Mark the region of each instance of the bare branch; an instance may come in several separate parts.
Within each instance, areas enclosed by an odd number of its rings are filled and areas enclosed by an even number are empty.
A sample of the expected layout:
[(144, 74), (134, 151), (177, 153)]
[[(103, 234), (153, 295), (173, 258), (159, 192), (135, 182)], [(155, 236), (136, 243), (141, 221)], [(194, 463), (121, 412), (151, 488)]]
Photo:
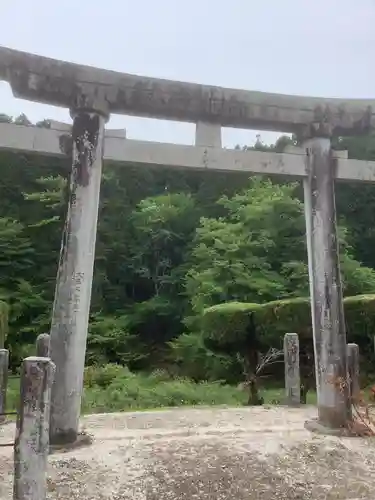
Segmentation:
[(270, 348), (264, 355), (262, 354), (260, 355), (260, 359), (255, 371), (255, 374), (258, 375), (265, 367), (280, 361), (279, 359), (283, 354), (283, 350), (279, 350), (275, 348)]

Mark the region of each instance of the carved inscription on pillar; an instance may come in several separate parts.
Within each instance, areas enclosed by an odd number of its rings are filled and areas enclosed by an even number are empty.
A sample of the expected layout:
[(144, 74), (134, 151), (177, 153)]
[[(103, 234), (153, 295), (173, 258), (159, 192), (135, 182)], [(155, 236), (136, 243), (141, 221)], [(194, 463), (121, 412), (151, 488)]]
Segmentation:
[(81, 287), (84, 281), (84, 276), (85, 276), (83, 272), (75, 272), (72, 277), (73, 283), (73, 291), (71, 300), (72, 308), (73, 312), (77, 313), (80, 309), (81, 293)]

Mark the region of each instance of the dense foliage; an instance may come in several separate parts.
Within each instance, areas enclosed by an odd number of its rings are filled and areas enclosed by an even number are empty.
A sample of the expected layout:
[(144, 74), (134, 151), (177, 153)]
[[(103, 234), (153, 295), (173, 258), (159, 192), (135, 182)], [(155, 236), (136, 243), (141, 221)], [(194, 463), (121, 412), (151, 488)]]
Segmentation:
[[(223, 350), (228, 354), (232, 354), (227, 360), (233, 359), (233, 354), (237, 354), (237, 358), (246, 355), (252, 346), (252, 339), (249, 335), (249, 326), (255, 328), (260, 341), (260, 350), (264, 352), (272, 347), (283, 349), (283, 337), (286, 332), (298, 332), (301, 352), (313, 353), (311, 316), (309, 298), (305, 297), (300, 297), (269, 302), (261, 304), (234, 302), (229, 302), (209, 307), (205, 309), (201, 317), (200, 326), (201, 335), (205, 341), (215, 347), (215, 351)], [(375, 295), (348, 296), (344, 300), (344, 305), (346, 322), (347, 340), (358, 344), (362, 355), (362, 366), (367, 373), (375, 374), (374, 370), (367, 362), (374, 362), (373, 349), (375, 326)]]
[[(276, 179), (249, 177), (246, 173), (194, 172), (160, 168), (126, 168), (107, 164), (103, 176), (87, 359), (88, 364), (116, 363), (129, 366), (131, 370), (152, 370), (162, 367), (197, 380), (207, 379), (237, 381), (241, 379), (241, 365), (236, 348), (215, 349), (207, 338), (205, 326), (208, 308), (231, 302), (237, 302), (257, 310), (272, 301), (308, 298), (308, 285), (303, 204), (300, 185)], [(68, 161), (1, 151), (0, 156), (0, 337), (5, 334), (6, 318), (9, 313), (9, 331), (6, 342), (11, 351), (12, 366), (16, 367), (23, 355), (30, 353), (37, 334), (48, 331), (61, 236), (66, 207), (66, 186), (70, 165)], [(337, 204), (339, 213), (341, 262), (345, 296), (375, 293), (375, 270), (373, 216), (375, 209), (375, 188), (371, 185), (346, 185), (337, 185)], [(359, 158), (375, 158), (375, 138), (347, 139), (337, 145), (349, 149), (349, 155)], [(292, 139), (283, 137), (273, 146), (265, 146), (259, 140), (254, 148), (281, 151)], [(227, 332), (232, 342), (240, 329), (233, 324)], [(296, 332), (300, 325), (292, 322), (289, 329)], [(16, 122), (27, 125), (27, 118), (22, 116)], [(262, 342), (269, 335), (263, 329)], [(350, 320), (353, 325), (359, 321), (357, 317)], [(0, 121), (12, 120), (2, 115)], [(286, 331), (284, 324), (279, 335)]]

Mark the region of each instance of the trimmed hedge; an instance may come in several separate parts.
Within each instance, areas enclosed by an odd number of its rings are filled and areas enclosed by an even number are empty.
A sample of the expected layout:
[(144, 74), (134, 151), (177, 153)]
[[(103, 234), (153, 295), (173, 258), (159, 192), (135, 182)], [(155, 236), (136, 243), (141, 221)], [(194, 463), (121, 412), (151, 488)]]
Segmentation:
[(204, 310), (201, 322), (202, 330), (205, 338), (213, 339), (220, 343), (236, 343), (244, 340), (249, 321), (249, 314), (258, 312), (262, 306), (258, 304), (251, 303), (229, 302), (209, 307)]
[[(249, 324), (251, 314), (261, 340), (266, 346), (281, 348), (284, 334), (288, 332), (297, 332), (302, 340), (312, 340), (312, 325), (309, 298), (296, 298), (270, 302), (262, 305), (233, 302), (225, 303), (207, 308), (203, 314), (201, 326), (204, 337), (214, 339), (220, 343), (237, 343), (245, 340), (247, 328)], [(366, 354), (373, 356), (373, 337), (375, 333), (375, 295), (362, 295), (360, 296), (348, 297), (344, 299), (344, 304), (348, 341), (358, 343), (362, 350), (365, 350)]]
[(6, 303), (2, 301), (0, 301), (0, 348), (4, 348), (5, 341), (8, 333), (8, 307)]

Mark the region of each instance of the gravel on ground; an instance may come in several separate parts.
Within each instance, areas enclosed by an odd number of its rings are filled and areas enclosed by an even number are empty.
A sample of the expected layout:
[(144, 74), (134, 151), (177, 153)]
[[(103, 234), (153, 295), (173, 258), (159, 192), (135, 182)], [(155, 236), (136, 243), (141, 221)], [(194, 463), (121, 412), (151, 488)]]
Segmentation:
[[(374, 498), (375, 484), (375, 440), (368, 438), (342, 438), (312, 434), (304, 428), (305, 421), (316, 416), (316, 408), (254, 407), (250, 408), (201, 408), (114, 414), (89, 415), (82, 418), (82, 428), (93, 437), (93, 445), (50, 455), (47, 474), (48, 500), (234, 500), (369, 500)], [(13, 457), (11, 448), (0, 448), (0, 500), (12, 500)], [(14, 439), (14, 424), (0, 425), (0, 443)]]

